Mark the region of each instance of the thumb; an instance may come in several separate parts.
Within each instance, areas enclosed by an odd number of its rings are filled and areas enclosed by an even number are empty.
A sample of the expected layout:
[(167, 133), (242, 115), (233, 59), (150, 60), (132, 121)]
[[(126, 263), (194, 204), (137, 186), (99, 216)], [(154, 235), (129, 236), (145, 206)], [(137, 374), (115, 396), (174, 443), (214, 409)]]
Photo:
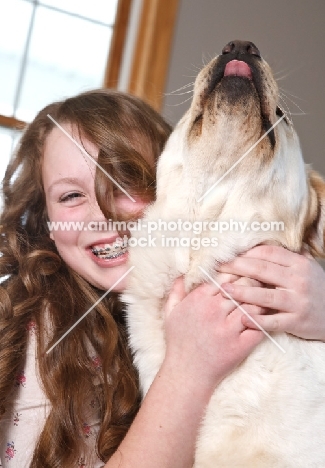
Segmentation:
[(174, 307), (182, 301), (186, 295), (184, 283), (184, 278), (182, 277), (178, 277), (174, 282), (171, 289), (164, 308), (165, 318), (167, 318), (170, 314)]

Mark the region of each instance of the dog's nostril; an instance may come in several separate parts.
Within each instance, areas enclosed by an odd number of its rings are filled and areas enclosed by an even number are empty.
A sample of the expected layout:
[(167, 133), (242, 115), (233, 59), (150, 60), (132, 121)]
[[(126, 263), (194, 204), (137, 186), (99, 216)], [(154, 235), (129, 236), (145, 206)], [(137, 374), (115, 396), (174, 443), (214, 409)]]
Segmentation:
[(237, 40), (229, 42), (222, 50), (222, 55), (229, 54), (239, 55), (244, 54), (254, 55), (260, 57), (261, 57), (259, 50), (252, 42), (246, 41)]
[(222, 50), (222, 54), (227, 54), (233, 52), (233, 51), (235, 48), (235, 43), (233, 42), (229, 42)]
[(259, 49), (252, 43), (250, 41), (247, 45), (246, 49), (248, 54), (255, 55), (259, 57), (261, 57)]

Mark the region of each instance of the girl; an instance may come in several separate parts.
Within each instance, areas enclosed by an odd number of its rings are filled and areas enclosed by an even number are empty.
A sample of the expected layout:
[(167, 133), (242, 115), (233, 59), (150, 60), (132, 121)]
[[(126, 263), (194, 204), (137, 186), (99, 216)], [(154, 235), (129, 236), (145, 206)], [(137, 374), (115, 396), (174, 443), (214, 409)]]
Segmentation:
[[(191, 466), (197, 429), (205, 407), (215, 387), (262, 339), (261, 331), (245, 330), (241, 323), (241, 313), (209, 285), (202, 285), (185, 298), (181, 281), (176, 282), (166, 307), (166, 358), (136, 417), (139, 406), (138, 382), (126, 341), (124, 317), (117, 293), (125, 287), (127, 268), (127, 252), (115, 241), (120, 233), (112, 231), (94, 231), (89, 227), (106, 220), (137, 218), (144, 206), (154, 198), (155, 162), (171, 129), (156, 112), (136, 98), (110, 91), (94, 91), (51, 105), (41, 111), (25, 131), (15, 156), (9, 165), (3, 183), (4, 208), (1, 220), (0, 275), (3, 279), (1, 288), (0, 339), (0, 458), (4, 467), (62, 468), (81, 467), (126, 467), (186, 467)], [(49, 223), (80, 222), (77, 229), (54, 228)], [(87, 315), (77, 324), (78, 319), (88, 311)], [(134, 204), (124, 191), (132, 195)]]
[[(95, 231), (89, 227), (109, 219), (129, 219), (141, 216), (141, 209), (154, 198), (155, 162), (170, 131), (169, 127), (157, 113), (134, 97), (107, 91), (93, 91), (49, 106), (41, 111), (25, 132), (3, 182), (4, 208), (1, 220), (0, 276), (4, 278), (1, 289), (0, 340), (0, 456), (3, 467), (63, 468), (82, 467), (116, 467), (166, 468), (191, 467), (197, 429), (206, 405), (215, 387), (262, 339), (261, 332), (243, 328), (240, 312), (210, 285), (202, 285), (185, 297), (181, 280), (176, 282), (166, 306), (166, 358), (140, 409), (137, 379), (126, 342), (124, 318), (118, 295), (127, 280), (127, 252), (115, 241), (121, 233), (110, 231)], [(54, 228), (50, 223), (79, 222), (79, 230)], [(119, 187), (133, 196), (134, 204)], [(84, 319), (75, 324), (84, 313)]]

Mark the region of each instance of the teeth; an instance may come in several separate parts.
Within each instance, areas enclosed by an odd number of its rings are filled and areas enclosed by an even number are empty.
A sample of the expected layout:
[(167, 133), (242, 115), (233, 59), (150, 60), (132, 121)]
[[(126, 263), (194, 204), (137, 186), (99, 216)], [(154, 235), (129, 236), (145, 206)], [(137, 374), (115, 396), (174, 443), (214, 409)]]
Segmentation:
[(97, 247), (93, 246), (91, 250), (92, 250), (93, 254), (102, 259), (109, 259), (118, 257), (127, 252), (127, 246), (123, 245), (124, 244), (120, 242), (116, 242), (112, 244), (106, 244), (105, 243), (103, 247)]

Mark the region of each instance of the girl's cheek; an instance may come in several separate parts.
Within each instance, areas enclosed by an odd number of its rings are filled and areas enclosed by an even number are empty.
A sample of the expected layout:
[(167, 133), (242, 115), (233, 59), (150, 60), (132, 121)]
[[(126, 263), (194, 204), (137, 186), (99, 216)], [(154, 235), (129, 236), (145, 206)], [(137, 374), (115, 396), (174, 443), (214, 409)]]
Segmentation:
[(148, 205), (148, 203), (143, 201), (139, 198), (138, 197), (134, 197), (132, 198), (136, 201), (134, 202), (131, 200), (130, 200), (126, 195), (117, 197), (115, 202), (116, 204), (116, 211), (119, 212), (129, 214), (129, 215), (136, 214), (141, 217), (143, 216), (143, 213), (145, 209)]
[(48, 214), (51, 221), (68, 221), (81, 220), (85, 220), (88, 215), (89, 217), (89, 210), (86, 210), (83, 205), (76, 207), (69, 207), (65, 205), (57, 204), (57, 205), (48, 209)]

